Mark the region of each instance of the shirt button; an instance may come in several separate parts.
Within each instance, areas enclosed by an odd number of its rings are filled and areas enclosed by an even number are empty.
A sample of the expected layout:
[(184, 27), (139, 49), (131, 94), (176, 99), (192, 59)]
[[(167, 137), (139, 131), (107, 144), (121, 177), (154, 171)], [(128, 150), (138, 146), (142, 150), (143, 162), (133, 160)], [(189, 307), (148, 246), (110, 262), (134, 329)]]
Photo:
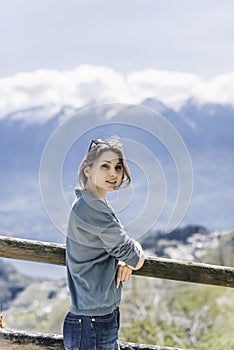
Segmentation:
[(95, 318), (90, 319), (94, 322), (95, 320)]

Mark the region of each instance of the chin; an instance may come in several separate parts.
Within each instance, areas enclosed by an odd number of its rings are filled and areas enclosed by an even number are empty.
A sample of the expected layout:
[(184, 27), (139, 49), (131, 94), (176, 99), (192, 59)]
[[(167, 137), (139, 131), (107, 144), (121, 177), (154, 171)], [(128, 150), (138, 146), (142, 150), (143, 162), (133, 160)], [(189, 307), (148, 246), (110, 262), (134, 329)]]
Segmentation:
[(115, 190), (116, 190), (117, 186), (115, 185), (116, 186), (112, 186), (108, 187), (107, 191), (111, 192)]

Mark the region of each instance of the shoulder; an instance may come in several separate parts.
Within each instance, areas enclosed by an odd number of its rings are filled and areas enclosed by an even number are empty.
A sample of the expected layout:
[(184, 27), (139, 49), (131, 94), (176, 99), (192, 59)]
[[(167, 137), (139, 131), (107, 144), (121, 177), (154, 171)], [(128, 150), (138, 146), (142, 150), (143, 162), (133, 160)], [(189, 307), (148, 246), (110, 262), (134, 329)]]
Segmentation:
[(83, 195), (76, 199), (73, 203), (72, 207), (71, 216), (75, 218), (77, 220), (75, 221), (80, 220), (91, 223), (102, 223), (101, 227), (102, 226), (108, 226), (111, 222), (116, 221), (116, 218), (114, 213), (112, 209), (108, 204), (89, 195), (83, 194)]
[(72, 205), (72, 210), (76, 212), (78, 211), (81, 212), (89, 210), (87, 211), (96, 211), (104, 213), (112, 213), (112, 209), (104, 202), (101, 200), (95, 199), (95, 198), (84, 195), (75, 200)]
[(95, 199), (86, 200), (84, 197), (79, 197), (73, 204), (69, 220), (69, 227), (75, 229), (79, 229), (78, 228), (91, 233), (97, 235), (101, 233), (108, 228), (115, 226), (119, 227), (119, 223), (111, 209), (105, 202)]

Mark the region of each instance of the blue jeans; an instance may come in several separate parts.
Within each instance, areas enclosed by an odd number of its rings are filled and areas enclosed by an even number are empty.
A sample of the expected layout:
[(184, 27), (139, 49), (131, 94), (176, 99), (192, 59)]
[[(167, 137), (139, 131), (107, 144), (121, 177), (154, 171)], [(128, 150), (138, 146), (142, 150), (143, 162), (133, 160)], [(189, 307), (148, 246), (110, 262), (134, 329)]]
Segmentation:
[(119, 350), (118, 339), (119, 317), (119, 309), (116, 309), (111, 313), (104, 316), (88, 316), (76, 315), (70, 312), (66, 316), (64, 322), (63, 329), (63, 333), (64, 345), (66, 350)]

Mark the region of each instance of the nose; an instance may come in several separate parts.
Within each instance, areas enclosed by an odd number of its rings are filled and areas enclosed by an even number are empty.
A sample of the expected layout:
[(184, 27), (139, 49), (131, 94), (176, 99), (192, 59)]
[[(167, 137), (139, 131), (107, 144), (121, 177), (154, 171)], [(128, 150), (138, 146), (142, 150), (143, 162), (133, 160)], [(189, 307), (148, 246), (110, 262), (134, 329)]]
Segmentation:
[(112, 170), (111, 168), (109, 174), (112, 178), (116, 176), (116, 170), (113, 168)]

